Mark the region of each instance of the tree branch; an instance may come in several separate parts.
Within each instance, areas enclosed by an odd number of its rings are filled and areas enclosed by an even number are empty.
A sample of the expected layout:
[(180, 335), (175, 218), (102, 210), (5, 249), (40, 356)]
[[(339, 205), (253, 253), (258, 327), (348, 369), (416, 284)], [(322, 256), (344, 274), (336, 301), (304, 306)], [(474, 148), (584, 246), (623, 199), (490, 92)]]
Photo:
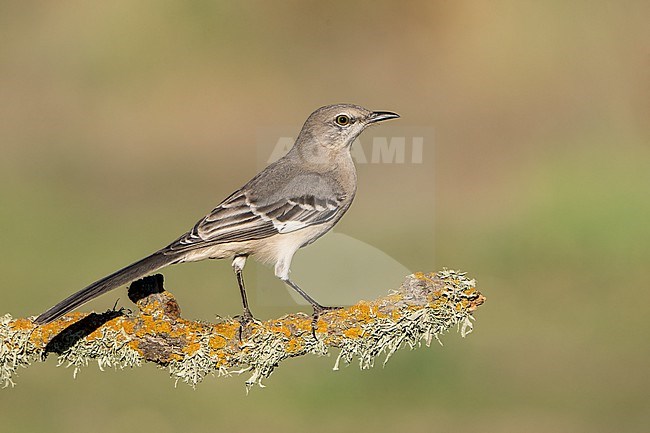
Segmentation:
[(445, 269), (435, 274), (416, 273), (408, 276), (401, 286), (386, 296), (370, 301), (361, 301), (352, 306), (324, 313), (316, 320), (302, 313), (287, 315), (273, 320), (252, 323), (241, 329), (238, 321), (231, 319), (215, 324), (188, 320), (181, 317), (179, 307), (172, 294), (164, 290), (162, 275), (157, 275), (132, 283), (128, 296), (139, 308), (139, 315), (121, 310), (102, 313), (71, 313), (47, 325), (36, 326), (30, 318), (13, 319), (8, 314), (0, 318), (0, 384), (13, 386), (17, 369), (45, 359), (51, 352), (58, 355), (59, 365), (74, 366), (74, 375), (93, 358), (102, 370), (106, 367), (122, 368), (140, 366), (147, 361), (167, 369), (172, 377), (194, 386), (210, 373), (219, 376), (248, 371), (252, 373), (246, 383), (247, 387), (262, 383), (284, 359), (310, 354), (325, 355), (331, 347), (340, 350), (334, 369), (343, 361), (348, 364), (357, 358), (362, 369), (372, 367), (376, 357), (385, 353), (384, 364), (396, 350), (404, 346), (419, 347), (423, 340), (429, 347), (431, 340), (456, 325), (464, 338), (472, 329), (472, 312), (486, 300), (475, 288), (475, 281), (466, 278), (464, 273)]

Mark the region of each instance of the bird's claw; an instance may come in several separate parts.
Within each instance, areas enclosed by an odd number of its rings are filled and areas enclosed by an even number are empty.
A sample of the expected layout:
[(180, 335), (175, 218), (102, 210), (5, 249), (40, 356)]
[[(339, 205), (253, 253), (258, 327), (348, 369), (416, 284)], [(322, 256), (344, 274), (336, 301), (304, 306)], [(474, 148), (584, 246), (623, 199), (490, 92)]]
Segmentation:
[(243, 336), (244, 330), (248, 328), (251, 323), (260, 323), (249, 311), (245, 311), (242, 315), (233, 317), (239, 322), (239, 329), (238, 334), (240, 345), (243, 341)]
[(317, 324), (319, 319), (321, 315), (326, 313), (330, 311), (338, 310), (344, 308), (341, 306), (331, 306), (313, 305), (313, 309), (312, 320), (311, 324), (312, 336), (317, 340), (316, 334)]

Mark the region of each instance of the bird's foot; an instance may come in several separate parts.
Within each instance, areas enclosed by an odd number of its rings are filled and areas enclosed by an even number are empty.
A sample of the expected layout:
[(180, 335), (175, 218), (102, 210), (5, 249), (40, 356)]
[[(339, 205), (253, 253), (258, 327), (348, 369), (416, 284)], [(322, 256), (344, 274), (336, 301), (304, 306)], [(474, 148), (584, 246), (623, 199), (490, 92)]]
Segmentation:
[(319, 304), (314, 304), (316, 305), (312, 305), (313, 309), (312, 320), (311, 324), (312, 336), (317, 340), (316, 334), (317, 324), (319, 319), (321, 315), (326, 313), (332, 311), (345, 308), (341, 306), (323, 306)]
[(235, 316), (234, 319), (238, 321), (240, 326), (239, 327), (238, 335), (240, 344), (243, 342), (243, 338), (244, 332), (248, 330), (250, 324), (255, 323), (260, 323), (252, 314), (249, 310), (245, 310), (243, 314), (239, 316)]

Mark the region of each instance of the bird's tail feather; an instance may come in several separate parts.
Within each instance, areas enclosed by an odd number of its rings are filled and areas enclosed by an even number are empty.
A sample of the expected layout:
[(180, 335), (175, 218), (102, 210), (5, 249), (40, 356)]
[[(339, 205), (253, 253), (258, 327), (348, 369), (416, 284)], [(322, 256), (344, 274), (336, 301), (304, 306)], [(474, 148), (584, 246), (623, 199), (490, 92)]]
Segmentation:
[(147, 275), (155, 271), (178, 261), (178, 257), (173, 255), (166, 255), (161, 252), (157, 252), (113, 273), (93, 283), (58, 303), (37, 317), (34, 321), (40, 325), (51, 322), (63, 315), (69, 312), (102, 294)]

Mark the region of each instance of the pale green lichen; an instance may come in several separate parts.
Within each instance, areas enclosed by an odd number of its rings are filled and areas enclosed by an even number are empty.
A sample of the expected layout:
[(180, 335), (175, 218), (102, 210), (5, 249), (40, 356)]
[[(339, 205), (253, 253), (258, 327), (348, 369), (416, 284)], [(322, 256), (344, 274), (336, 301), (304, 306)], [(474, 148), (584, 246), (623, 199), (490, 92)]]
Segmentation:
[(10, 326), (12, 319), (11, 315), (7, 314), (0, 318), (0, 383), (4, 389), (9, 386), (16, 386), (12, 378), (17, 375), (16, 370), (20, 367), (26, 368), (32, 363), (37, 361), (41, 358), (43, 351), (39, 349), (30, 342), (31, 331), (23, 329), (15, 329)]
[(57, 365), (59, 366), (64, 365), (68, 368), (73, 366), (73, 377), (76, 377), (81, 368), (88, 366), (90, 360), (92, 359), (96, 361), (101, 372), (106, 368), (123, 369), (129, 367), (137, 367), (141, 366), (144, 359), (139, 352), (129, 347), (128, 342), (128, 337), (121, 332), (108, 327), (104, 327), (99, 330), (101, 336), (91, 339), (80, 339), (72, 346), (64, 350), (59, 353)]
[[(244, 365), (248, 365), (252, 374), (246, 382), (247, 389), (256, 384), (262, 386), (262, 380), (269, 377), (277, 366), (285, 359), (305, 354), (313, 354), (321, 356), (328, 353), (327, 347), (323, 340), (314, 337), (311, 329), (302, 331), (294, 335), (288, 336), (282, 332), (268, 332), (264, 328), (260, 328), (260, 330), (251, 336), (251, 340), (252, 344), (242, 350), (237, 363)], [(296, 352), (288, 349), (293, 339), (299, 338), (302, 343), (300, 350)], [(311, 320), (311, 317), (305, 316), (305, 320)]]
[(208, 375), (217, 372), (219, 376), (228, 374), (228, 369), (218, 368), (219, 359), (216, 355), (211, 355), (210, 342), (211, 334), (198, 335), (199, 348), (193, 353), (184, 357), (182, 360), (170, 362), (167, 367), (170, 374), (177, 382), (182, 381), (194, 387)]

